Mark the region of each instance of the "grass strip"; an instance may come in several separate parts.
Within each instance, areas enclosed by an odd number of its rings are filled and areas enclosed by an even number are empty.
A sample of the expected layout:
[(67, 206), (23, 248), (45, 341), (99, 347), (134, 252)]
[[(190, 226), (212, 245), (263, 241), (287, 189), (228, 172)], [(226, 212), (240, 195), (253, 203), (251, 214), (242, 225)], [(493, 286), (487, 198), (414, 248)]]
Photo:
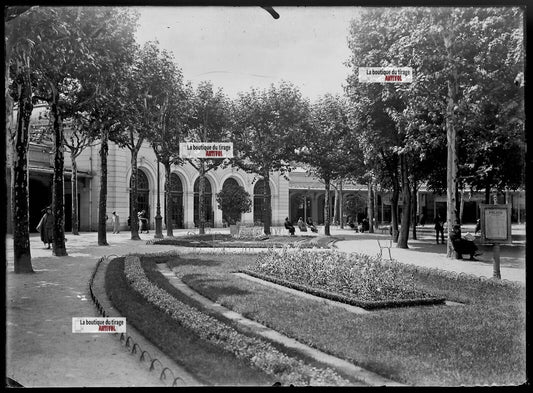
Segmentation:
[(282, 383), (302, 385), (346, 385), (350, 383), (328, 368), (318, 369), (307, 365), (301, 360), (289, 357), (275, 349), (269, 342), (244, 335), (227, 325), (175, 299), (167, 292), (159, 288), (147, 279), (138, 256), (129, 255), (125, 258), (124, 269), (126, 279), (133, 289), (139, 292), (151, 303), (162, 309), (178, 322), (196, 333), (203, 340), (209, 341), (234, 354), (239, 358), (247, 361), (254, 366), (278, 378)]
[(464, 275), (451, 275), (435, 269), (413, 269), (407, 266), (405, 274), (412, 274), (416, 287), (443, 298), (464, 302), (462, 306), (440, 306), (408, 307), (379, 310), (363, 315), (355, 314), (324, 304), (319, 301), (302, 298), (295, 299), (293, 295), (237, 277), (230, 272), (246, 268), (253, 263), (255, 256), (243, 255), (183, 255), (172, 262), (181, 279), (201, 294), (247, 317), (308, 345), (344, 359), (396, 381), (416, 386), (507, 385), (523, 384), (526, 380), (525, 301), (525, 287), (488, 280), (480, 280)]
[(105, 281), (106, 292), (113, 304), (121, 314), (127, 318), (128, 324), (132, 325), (162, 351), (196, 377), (204, 384), (217, 386), (232, 385), (269, 386), (275, 382), (272, 377), (259, 370), (251, 367), (245, 362), (222, 350), (217, 346), (201, 339), (189, 329), (179, 324), (167, 314), (148, 302), (128, 284), (124, 275), (124, 258), (116, 258), (110, 262), (106, 272)]
[[(166, 263), (170, 267), (175, 265), (176, 256), (169, 257), (167, 256), (155, 256), (142, 256), (142, 265), (147, 277), (151, 282), (167, 292), (177, 300), (196, 308), (238, 331), (243, 334), (260, 339), (264, 339), (264, 337), (254, 333), (251, 329), (244, 328), (238, 323), (204, 307), (198, 302), (185, 295), (171, 284), (167, 278), (163, 276), (157, 268), (157, 264), (162, 263)], [(323, 363), (318, 362), (313, 358), (307, 356), (298, 351), (284, 346), (276, 342), (269, 342), (273, 347), (291, 357), (298, 357), (311, 366), (317, 368), (326, 367)], [(354, 384), (360, 384), (360, 381), (354, 379), (349, 375), (345, 375), (341, 373), (341, 376), (347, 379), (353, 379)]]

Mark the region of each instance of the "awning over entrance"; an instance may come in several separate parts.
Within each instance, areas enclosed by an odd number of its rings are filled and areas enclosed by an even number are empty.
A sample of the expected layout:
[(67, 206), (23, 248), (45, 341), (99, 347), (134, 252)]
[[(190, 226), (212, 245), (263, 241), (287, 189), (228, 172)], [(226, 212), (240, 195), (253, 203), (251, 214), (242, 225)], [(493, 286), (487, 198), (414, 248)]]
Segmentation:
[[(35, 167), (29, 166), (29, 170), (30, 174), (51, 174), (55, 173), (53, 168)], [(92, 175), (87, 172), (81, 171), (77, 171), (77, 174), (78, 178), (93, 178), (93, 175)], [(65, 169), (63, 173), (65, 177), (70, 177), (72, 173), (73, 172), (69, 169)]]

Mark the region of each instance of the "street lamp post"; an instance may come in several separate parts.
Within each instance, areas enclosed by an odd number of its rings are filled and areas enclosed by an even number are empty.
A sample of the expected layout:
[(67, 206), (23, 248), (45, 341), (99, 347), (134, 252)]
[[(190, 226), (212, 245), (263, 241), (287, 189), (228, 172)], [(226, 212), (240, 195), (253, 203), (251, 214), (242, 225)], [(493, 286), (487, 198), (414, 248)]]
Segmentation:
[(162, 218), (160, 208), (160, 171), (159, 166), (160, 168), (159, 156), (161, 147), (158, 143), (156, 146), (157, 152), (156, 156), (157, 160), (157, 201), (155, 221), (155, 233), (154, 238), (163, 238), (162, 229)]

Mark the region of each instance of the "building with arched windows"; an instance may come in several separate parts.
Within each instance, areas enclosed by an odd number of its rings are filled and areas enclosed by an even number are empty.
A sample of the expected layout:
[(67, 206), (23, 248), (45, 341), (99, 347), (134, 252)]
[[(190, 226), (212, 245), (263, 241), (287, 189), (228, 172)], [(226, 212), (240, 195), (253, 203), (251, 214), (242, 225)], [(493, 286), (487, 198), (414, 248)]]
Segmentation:
[[(264, 196), (269, 188), (271, 196), (271, 222), (273, 226), (282, 226), (286, 216), (295, 223), (301, 216), (304, 220), (310, 216), (315, 224), (323, 224), (325, 215), (325, 193), (323, 183), (309, 176), (305, 171), (297, 169), (284, 176), (278, 173), (272, 174), (267, 185), (259, 175), (245, 172), (237, 168), (227, 167), (207, 172), (205, 187), (205, 221), (212, 227), (224, 227), (223, 212), (217, 207), (216, 196), (226, 182), (233, 182), (243, 187), (252, 197), (252, 211), (242, 214), (241, 225), (261, 225)], [(43, 208), (51, 204), (52, 198), (53, 154), (51, 136), (42, 130), (47, 126), (46, 107), (37, 105), (33, 111), (30, 137), (28, 170), (29, 174), (30, 231), (35, 232)], [(171, 166), (169, 191), (171, 205), (169, 210), (173, 228), (195, 228), (199, 219), (199, 173), (193, 166), (187, 164)], [(76, 160), (78, 171), (78, 199), (77, 209), (80, 231), (95, 231), (97, 227), (101, 172), (98, 144), (86, 148)], [(131, 151), (109, 142), (107, 193), (107, 215), (114, 211), (121, 217), (122, 230), (127, 230), (127, 220), (130, 214)], [(164, 192), (164, 167), (160, 164), (158, 177), (158, 164), (153, 149), (145, 142), (138, 153), (138, 211), (145, 210), (150, 228), (155, 228), (158, 189), (162, 216), (166, 211)], [(331, 184), (330, 216), (346, 222), (352, 220), (360, 222), (367, 214), (367, 186), (346, 182)], [(418, 212), (424, 215), (429, 224), (438, 212), (446, 216), (446, 195), (436, 195), (421, 189), (417, 196)], [(71, 169), (72, 163), (69, 154), (65, 151), (64, 192), (65, 216), (65, 232), (71, 231), (72, 201)], [(499, 203), (512, 203), (513, 222), (525, 222), (525, 192), (510, 192), (500, 196)], [(375, 216), (378, 223), (391, 222), (390, 192), (377, 190), (374, 205)], [(479, 204), (483, 202), (481, 194), (463, 195), (463, 222), (474, 222), (479, 216)], [(9, 191), (12, 177), (10, 171), (12, 153), (8, 143), (8, 167), (6, 179)], [(11, 209), (8, 210), (8, 231), (11, 231)], [(11, 196), (7, 195), (7, 200), (10, 205)], [(343, 207), (340, 213), (340, 200)]]

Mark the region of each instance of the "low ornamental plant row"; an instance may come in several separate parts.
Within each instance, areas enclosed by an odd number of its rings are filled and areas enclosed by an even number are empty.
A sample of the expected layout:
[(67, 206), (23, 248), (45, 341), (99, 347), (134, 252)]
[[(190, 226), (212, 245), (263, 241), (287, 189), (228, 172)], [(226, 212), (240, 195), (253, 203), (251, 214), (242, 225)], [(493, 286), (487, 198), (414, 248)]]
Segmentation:
[(419, 305), (421, 301), (433, 303), (444, 301), (417, 289), (413, 275), (405, 274), (401, 264), (383, 264), (382, 260), (365, 254), (345, 253), (334, 250), (319, 253), (305, 250), (294, 250), (284, 249), (276, 252), (271, 251), (258, 255), (255, 263), (246, 268), (249, 271), (293, 283), (303, 290), (311, 288), (326, 294), (329, 298), (333, 293), (340, 300), (355, 299), (356, 305), (367, 308), (399, 306), (415, 299)]
[(443, 304), (446, 300), (443, 298), (419, 298), (392, 300), (370, 301), (360, 300), (340, 294), (300, 284), (264, 274), (259, 273), (246, 269), (240, 269), (238, 272), (246, 274), (267, 281), (290, 288), (314, 295), (320, 297), (350, 305), (360, 307), (367, 310), (373, 310), (382, 308), (405, 307), (409, 306), (428, 305)]
[(254, 366), (279, 379), (283, 384), (306, 385), (316, 386), (323, 385), (345, 386), (351, 383), (329, 368), (322, 369), (310, 366), (301, 361), (283, 354), (266, 341), (245, 335), (212, 317), (180, 301), (148, 280), (141, 264), (139, 257), (134, 255), (125, 256), (124, 272), (129, 285), (149, 302), (153, 304), (168, 314), (180, 324), (195, 332), (202, 340), (207, 340), (233, 353), (236, 357), (244, 359)]
[[(232, 240), (209, 239), (208, 235), (204, 235), (207, 236), (203, 240), (183, 238), (150, 239), (146, 244), (157, 245), (172, 245), (186, 247), (221, 248), (241, 248), (245, 247), (252, 248), (279, 248), (286, 247), (287, 243), (272, 241), (267, 241), (264, 237), (246, 238), (236, 238)], [(319, 245), (305, 240), (302, 240), (290, 245), (295, 248), (326, 248), (326, 246)]]

